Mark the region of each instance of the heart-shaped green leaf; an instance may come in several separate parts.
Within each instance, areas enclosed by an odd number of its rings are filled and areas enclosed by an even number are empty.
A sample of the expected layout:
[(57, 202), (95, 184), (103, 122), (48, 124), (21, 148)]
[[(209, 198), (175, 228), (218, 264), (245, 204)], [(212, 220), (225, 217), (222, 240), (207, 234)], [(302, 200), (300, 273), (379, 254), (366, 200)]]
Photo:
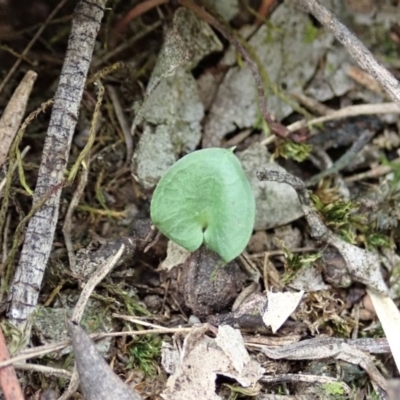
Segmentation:
[(245, 248), (249, 240), (253, 229), (255, 214), (255, 201), (251, 187), (239, 161), (230, 149), (212, 148), (196, 151), (182, 158), (169, 169), (159, 182), (154, 192), (151, 204), (151, 219), (158, 229), (166, 236), (189, 251), (196, 251), (204, 241), (207, 247), (219, 254), (224, 261), (229, 262), (239, 255)]

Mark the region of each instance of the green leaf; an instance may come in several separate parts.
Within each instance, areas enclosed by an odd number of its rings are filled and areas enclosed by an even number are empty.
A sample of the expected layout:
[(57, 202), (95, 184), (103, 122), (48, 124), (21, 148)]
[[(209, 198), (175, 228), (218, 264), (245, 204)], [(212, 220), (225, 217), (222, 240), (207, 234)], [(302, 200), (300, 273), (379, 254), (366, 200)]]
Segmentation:
[(151, 218), (156, 227), (166, 236), (189, 251), (196, 251), (204, 242), (208, 248), (217, 253), (226, 262), (231, 261), (243, 251), (249, 241), (253, 228), (255, 216), (255, 202), (253, 193), (250, 185), (239, 161), (231, 150), (212, 148), (196, 151), (182, 158), (169, 169), (159, 182), (154, 192), (151, 204)]

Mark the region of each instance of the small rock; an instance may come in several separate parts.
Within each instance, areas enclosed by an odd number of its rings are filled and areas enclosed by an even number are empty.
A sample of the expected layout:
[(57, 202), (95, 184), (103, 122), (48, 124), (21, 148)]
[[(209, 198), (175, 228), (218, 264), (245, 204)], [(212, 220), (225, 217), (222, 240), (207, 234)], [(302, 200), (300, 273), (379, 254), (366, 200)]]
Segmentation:
[(243, 286), (246, 276), (241, 270), (235, 261), (225, 264), (217, 254), (202, 246), (188, 258), (182, 268), (181, 279), (178, 285), (178, 289), (183, 295), (186, 306), (191, 309), (192, 313), (200, 317), (204, 317), (221, 311), (227, 308), (236, 298)]
[(147, 309), (151, 312), (157, 313), (155, 312), (157, 312), (161, 309), (163, 302), (162, 298), (160, 296), (156, 295), (147, 295), (143, 300), (144, 304), (145, 304)]
[(174, 164), (176, 160), (176, 158), (172, 142), (170, 136), (170, 130), (167, 125), (160, 125), (155, 128), (151, 126), (146, 126), (142, 134), (134, 154), (133, 163), (133, 174), (144, 189), (149, 189), (154, 188), (166, 170)]
[(249, 253), (259, 253), (263, 252), (268, 249), (270, 240), (266, 232), (264, 231), (256, 231), (252, 236), (247, 246)]
[(55, 390), (51, 389), (45, 389), (41, 394), (39, 400), (56, 400), (59, 398), (59, 394)]
[(224, 20), (229, 21), (236, 15), (240, 12), (240, 8), (239, 1), (237, 0), (229, 0), (219, 1), (209, 0), (205, 0), (203, 4), (208, 8), (211, 7), (212, 10), (214, 8), (216, 12), (220, 15), (221, 15)]
[[(63, 300), (64, 308), (51, 308), (38, 305), (33, 320), (33, 331), (39, 339), (41, 344), (52, 344), (69, 339), (68, 328), (66, 322), (71, 318), (73, 310), (72, 305), (68, 307), (71, 299), (67, 300), (67, 296), (63, 296)], [(109, 332), (113, 330), (111, 314), (107, 313), (103, 304), (98, 301), (90, 299), (84, 313), (82, 321), (83, 326), (87, 329), (89, 333), (102, 332)], [(102, 354), (107, 354), (111, 346), (112, 338), (106, 338), (96, 342), (96, 349)], [(67, 354), (71, 352), (71, 347), (69, 346), (52, 356), (57, 359), (62, 355)]]
[(273, 228), (287, 224), (301, 217), (303, 212), (296, 193), (294, 189), (289, 185), (273, 182), (261, 181), (257, 178), (256, 173), (257, 169), (264, 168), (274, 170), (285, 171), (282, 167), (270, 161), (270, 155), (267, 149), (259, 144), (254, 144), (246, 150), (237, 154), (238, 157), (249, 180), (253, 190), (256, 202), (256, 214), (254, 230), (264, 230)]
[(375, 315), (376, 315), (375, 309), (373, 305), (372, 301), (369, 295), (367, 294), (366, 294), (363, 299), (362, 302), (364, 309)]
[(302, 235), (299, 229), (291, 226), (292, 225), (284, 225), (286, 226), (277, 227), (274, 231), (275, 234), (274, 237), (282, 241), (287, 248), (291, 249), (295, 249), (301, 247), (302, 239)]
[(376, 314), (371, 312), (371, 311), (364, 309), (360, 309), (359, 317), (360, 321), (369, 321), (373, 320), (376, 316)]

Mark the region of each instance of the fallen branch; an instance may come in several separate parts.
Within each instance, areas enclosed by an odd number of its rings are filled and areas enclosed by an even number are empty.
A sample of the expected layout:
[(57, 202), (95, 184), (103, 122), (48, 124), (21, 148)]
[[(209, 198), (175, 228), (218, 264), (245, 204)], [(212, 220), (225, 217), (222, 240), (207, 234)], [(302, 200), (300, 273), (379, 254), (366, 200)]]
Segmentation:
[(78, 112), (96, 38), (104, 12), (105, 0), (95, 0), (88, 2), (83, 0), (78, 2), (76, 8), (64, 63), (54, 101), (53, 109), (45, 142), (34, 198), (34, 204), (47, 193), (52, 192), (50, 196), (29, 222), (19, 264), (16, 271), (9, 295), (10, 306), (7, 314), (12, 323), (30, 332), (30, 328), (27, 323), (27, 319), (34, 309), (36, 305), (45, 270), (52, 247), (54, 234), (57, 222), (62, 185), (67, 164), (72, 138), (78, 118)]

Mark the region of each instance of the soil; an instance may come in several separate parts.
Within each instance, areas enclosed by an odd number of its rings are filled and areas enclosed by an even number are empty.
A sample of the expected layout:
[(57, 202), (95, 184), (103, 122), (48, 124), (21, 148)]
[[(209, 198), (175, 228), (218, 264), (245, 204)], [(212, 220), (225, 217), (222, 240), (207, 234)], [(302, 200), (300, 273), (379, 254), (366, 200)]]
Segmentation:
[[(225, 323), (241, 329), (247, 340), (261, 337), (296, 340), (323, 337), (339, 339), (383, 338), (383, 331), (363, 285), (354, 281), (348, 272), (345, 260), (335, 249), (312, 238), (306, 220), (298, 216), (284, 227), (262, 228), (254, 232), (245, 254), (256, 273), (254, 278), (238, 259), (224, 266), (218, 255), (203, 247), (170, 270), (163, 269), (162, 264), (167, 255), (168, 239), (157, 232), (151, 222), (149, 210), (153, 188), (141, 184), (131, 169), (130, 144), (135, 152), (145, 129), (141, 125), (127, 141), (117, 113), (122, 112), (129, 129), (136, 116), (136, 110), (147, 95), (146, 88), (163, 42), (164, 32), (171, 24), (177, 5), (172, 1), (138, 15), (124, 28), (120, 22), (139, 1), (109, 1), (96, 44), (88, 79), (103, 69), (102, 82), (118, 91), (119, 111), (107, 89), (101, 109), (85, 187), (72, 217), (67, 216), (68, 207), (77, 189), (82, 167), (73, 183), (63, 188), (55, 237), (44, 280), (40, 289), (39, 305), (53, 311), (65, 310), (65, 315), (69, 315), (89, 277), (124, 243), (128, 249), (122, 261), (95, 289), (92, 299), (100, 306), (84, 320), (89, 333), (144, 329), (136, 319), (167, 328), (188, 328), (195, 322), (210, 323), (214, 328)], [(382, 273), (394, 299), (398, 300), (398, 221), (400, 217), (398, 198), (399, 167), (391, 162), (398, 157), (399, 120), (397, 116), (390, 118), (361, 116), (328, 123), (309, 142), (335, 161), (350, 148), (364, 128), (376, 131), (376, 141), (362, 162), (335, 175), (323, 179), (309, 190), (320, 199), (314, 202), (322, 219), (333, 231), (353, 244), (379, 253), (382, 258)], [(36, 110), (54, 95), (64, 58), (76, 1), (68, 0), (24, 56), (20, 56), (36, 32), (60, 1), (56, 0), (0, 1), (0, 83), (18, 58), (22, 60), (3, 88), (0, 97), (0, 113), (4, 110), (11, 95), (27, 71), (31, 68), (38, 73), (25, 115)], [(224, 399), (272, 399), (274, 394), (282, 398), (375, 399), (379, 390), (371, 384), (371, 373), (346, 361), (306, 359), (274, 360), (255, 347), (248, 347), (251, 357), (265, 367), (266, 375), (295, 374), (325, 375), (344, 380), (352, 390), (352, 395), (325, 393), (310, 388), (313, 384), (290, 382), (261, 383), (256, 392), (248, 394), (233, 380), (221, 376), (217, 378), (216, 391)], [(15, 272), (25, 236), (16, 229), (32, 209), (32, 197), (28, 188), (34, 191), (51, 111), (49, 107), (30, 122), (19, 147), (21, 151), (29, 146), (29, 150), (21, 163), (23, 174), (14, 173), (8, 194), (9, 206), (0, 217), (4, 222), (1, 272), (3, 283), (6, 278), (5, 268), (14, 241), (19, 245), (10, 271)], [(161, 343), (179, 341), (179, 331), (176, 337), (169, 333), (144, 336), (111, 338), (102, 354), (118, 376), (131, 385), (143, 399), (160, 399), (168, 378), (161, 363)], [(263, 323), (262, 310), (266, 310), (264, 291), (291, 291), (291, 281), (304, 266), (315, 269), (325, 290), (313, 291), (311, 279), (298, 308), (276, 333)], [(18, 370), (18, 376), (26, 399), (56, 399), (69, 385), (67, 379), (35, 372)], [(67, 173), (72, 167), (86, 144), (97, 97), (96, 86), (89, 83), (84, 90), (78, 122), (69, 156)], [(276, 161), (288, 171), (306, 180), (317, 173), (322, 162), (313, 162), (312, 156), (301, 163), (294, 157), (278, 157), (286, 154), (280, 139), (269, 144), (268, 150), (276, 155)], [(218, 33), (223, 50), (207, 56), (193, 69), (191, 78), (202, 82), (206, 73), (211, 73), (219, 84), (229, 66), (221, 61), (230, 43)], [(263, 128), (261, 122), (250, 127), (251, 134), (241, 136), (238, 128), (219, 141), (220, 145), (237, 145), (242, 152), (264, 139)], [(229, 23), (236, 29), (245, 29), (246, 24), (256, 28), (253, 12), (265, 1), (248, 1)], [(2, 296), (2, 325), (10, 352), (17, 354), (25, 345), (17, 340), (20, 333), (7, 325), (7, 291)], [(354, 99), (355, 89), (321, 103), (328, 107), (342, 107), (374, 97), (366, 87), (359, 87), (357, 92), (369, 92)], [(385, 378), (398, 379), (398, 372), (389, 351), (374, 355), (373, 362)], [(30, 362), (72, 371), (71, 354), (56, 352)], [(53, 338), (51, 328), (45, 332), (33, 323), (32, 335), (27, 340), (30, 347), (57, 342), (69, 337), (64, 329), (61, 337)], [(375, 48), (376, 53), (390, 52), (398, 57), (400, 49), (396, 23), (387, 28), (390, 40)], [(358, 184), (345, 181), (353, 175), (376, 169), (377, 165), (391, 166), (392, 175), (372, 176)], [(63, 232), (67, 217), (71, 226), (72, 249), (77, 255), (75, 268), (70, 265), (67, 246)], [(240, 293), (253, 283), (255, 288), (238, 310), (231, 307)], [(296, 110), (282, 120), (285, 125), (303, 117)], [(182, 142), (171, 159), (186, 152)], [(394, 74), (400, 75), (399, 62), (390, 66)], [(0, 171), (0, 182), (5, 178), (7, 162)], [(342, 182), (347, 182), (348, 197), (343, 196)], [(156, 123), (147, 122), (147, 129), (155, 129)], [(137, 317), (133, 323), (120, 315)], [(118, 51), (119, 47), (130, 40), (132, 44)], [(350, 11), (363, 16), (364, 9)], [(320, 256), (315, 259), (307, 259), (309, 253)], [(205, 106), (204, 117), (209, 115), (209, 106)], [(201, 138), (194, 147), (201, 148)], [(66, 322), (57, 317), (62, 326)], [(74, 398), (82, 398), (78, 391)]]

